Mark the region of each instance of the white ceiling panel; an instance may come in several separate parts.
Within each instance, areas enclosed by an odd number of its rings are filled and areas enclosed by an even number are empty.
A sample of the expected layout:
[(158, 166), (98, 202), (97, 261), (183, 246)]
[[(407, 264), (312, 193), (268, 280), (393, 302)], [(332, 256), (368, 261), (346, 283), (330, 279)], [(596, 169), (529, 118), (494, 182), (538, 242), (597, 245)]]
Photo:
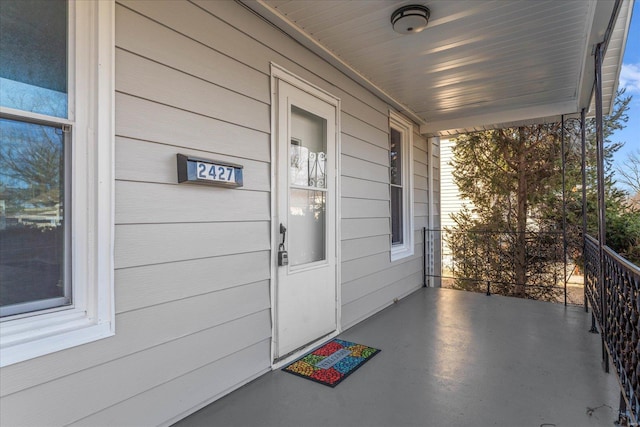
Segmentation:
[[(501, 124), (553, 118), (560, 114), (572, 114), (589, 104), (593, 74), (592, 46), (602, 40), (614, 8), (614, 0), (440, 0), (418, 1), (368, 0), (339, 1), (335, 0), (246, 0), (246, 4), (332, 63), (376, 90), (388, 101), (420, 123), (424, 132), (446, 134), (467, 129), (488, 128)], [(632, 2), (624, 0), (611, 40), (604, 71), (606, 101), (610, 103), (618, 77)], [(403, 35), (394, 32), (390, 22), (391, 15), (397, 8), (411, 4), (420, 4), (430, 8), (431, 16), (427, 29), (417, 34)]]

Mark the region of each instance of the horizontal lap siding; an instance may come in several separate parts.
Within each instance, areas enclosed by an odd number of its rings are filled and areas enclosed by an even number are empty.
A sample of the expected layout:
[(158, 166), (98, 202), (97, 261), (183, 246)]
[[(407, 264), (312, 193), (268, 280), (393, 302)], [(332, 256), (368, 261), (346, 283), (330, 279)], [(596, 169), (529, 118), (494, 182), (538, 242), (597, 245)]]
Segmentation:
[[(243, 253), (183, 261), (177, 261), (161, 264), (119, 269), (116, 272), (116, 309), (120, 312), (124, 312), (163, 303), (232, 288), (250, 283), (269, 280), (270, 251), (264, 250), (255, 252)], [(248, 264), (253, 268), (245, 268)]]
[[(404, 277), (396, 282), (389, 283), (379, 290), (369, 293), (350, 303), (344, 304), (342, 310), (343, 323), (348, 326), (357, 324), (359, 322), (364, 320), (394, 302), (416, 291), (416, 283), (420, 283), (421, 279), (421, 273), (419, 272), (410, 276)], [(381, 301), (386, 303), (381, 305)]]
[[(206, 32), (222, 22), (192, 4), (181, 2), (130, 3), (116, 5), (115, 278), (116, 336), (2, 369), (2, 425), (130, 425), (160, 425), (270, 369), (271, 314), (270, 309), (270, 105), (268, 60), (260, 71), (215, 49), (223, 40), (194, 40), (162, 22), (132, 9), (150, 6), (160, 15), (196, 16)], [(234, 190), (176, 183), (176, 153), (244, 165), (244, 187)]]
[(428, 227), (429, 213), (429, 161), (427, 145), (427, 139), (414, 132), (414, 200), (414, 230), (422, 230), (423, 227)]
[[(115, 280), (116, 336), (1, 369), (2, 424), (153, 425), (172, 422), (270, 369), (270, 257), (271, 180), (270, 63), (276, 63), (341, 99), (341, 232), (343, 327), (349, 327), (419, 287), (421, 237), (416, 233), (416, 256), (390, 263), (388, 105), (290, 38), (235, 2), (123, 1), (116, 3)], [(176, 153), (244, 164), (244, 187), (233, 190), (176, 183)], [(424, 139), (416, 138), (414, 210), (422, 217), (428, 198)]]
[(455, 222), (450, 217), (450, 213), (458, 213), (461, 209), (462, 205), (457, 186), (452, 178), (453, 167), (452, 162), (454, 157), (453, 152), (454, 141), (449, 139), (443, 139), (440, 144), (441, 146), (441, 163), (440, 168), (442, 175), (440, 183), (441, 187), (441, 192), (442, 226), (449, 227), (454, 226)]
[(422, 258), (418, 259), (414, 258), (402, 263), (394, 263), (393, 267), (389, 267), (382, 269), (377, 269), (373, 268), (369, 270), (370, 274), (356, 279), (350, 282), (343, 290), (343, 303), (347, 306), (362, 297), (362, 289), (367, 289), (367, 294), (376, 292), (388, 286), (400, 277), (407, 276), (402, 272), (406, 270), (411, 271), (413, 275), (414, 273), (422, 268)]
[[(242, 157), (240, 152), (237, 157), (221, 154), (217, 152), (200, 150), (122, 137), (116, 137), (116, 179), (120, 181), (130, 181), (152, 183), (173, 184), (177, 183), (176, 152), (189, 156), (202, 157), (213, 156), (217, 160), (223, 162), (242, 163), (245, 180), (244, 185), (236, 190), (243, 191), (250, 190), (266, 192), (270, 191), (270, 180), (262, 178), (270, 176), (269, 162)], [(269, 142), (265, 141), (265, 148)], [(143, 163), (139, 159), (144, 159)]]
[(414, 255), (394, 262), (390, 260), (390, 218), (388, 134), (381, 135), (374, 129), (349, 117), (346, 130), (343, 122), (342, 172), (342, 263), (341, 268), (342, 290), (342, 323), (344, 327), (349, 327), (392, 303), (397, 298), (402, 297), (421, 286), (423, 265), (422, 259), (423, 247), (421, 228), (428, 222), (429, 209), (427, 140), (418, 134), (413, 134), (414, 212)]
[[(81, 419), (159, 386), (166, 382), (171, 381), (233, 353), (237, 352), (267, 338), (270, 331), (267, 313), (241, 319), (236, 322), (228, 322), (217, 328), (194, 334), (136, 353), (23, 392), (23, 396), (14, 395), (6, 397), (6, 409), (24, 414), (22, 418), (23, 425), (51, 425), (43, 420), (52, 419), (57, 420), (56, 425), (68, 424)], [(126, 425), (131, 416), (119, 412), (118, 419), (113, 425)], [(35, 408), (32, 402), (47, 402), (46, 409), (42, 407)], [(229, 336), (235, 337), (234, 341), (225, 345), (220, 344), (229, 341)], [(159, 407), (171, 402), (157, 402)], [(268, 359), (261, 361), (268, 367)], [(73, 410), (70, 410), (69, 402), (73, 402)], [(179, 399), (180, 394), (176, 394), (173, 399)], [(222, 378), (229, 374), (223, 371)], [(100, 398), (92, 398), (95, 394)]]
[(389, 152), (388, 147), (380, 147), (375, 145), (343, 133), (342, 135), (341, 144), (342, 154), (353, 157), (359, 158), (388, 168), (389, 160)]
[[(142, 392), (148, 387), (155, 386), (205, 364), (233, 354), (253, 341), (264, 339), (269, 335), (269, 289), (265, 281), (202, 296), (189, 298), (117, 315), (117, 332), (114, 337), (51, 355), (48, 366), (63, 369), (70, 373), (49, 382), (45, 380), (61, 373), (48, 371), (38, 363), (33, 364), (34, 370), (23, 371), (23, 381), (39, 381), (40, 385), (3, 397), (3, 418), (14, 421), (5, 425), (60, 425), (69, 423)], [(203, 353), (204, 360), (192, 361), (198, 352)], [(8, 375), (3, 381), (15, 382), (20, 379)], [(127, 414), (123, 414), (119, 425), (126, 424)]]
[(217, 188), (206, 186), (179, 186), (171, 184), (144, 183), (128, 181), (117, 181), (116, 186), (116, 224), (148, 223), (201, 222), (233, 222), (240, 218), (246, 221), (269, 221), (269, 192), (260, 191), (235, 191), (224, 188)]
[(157, 103), (170, 106), (200, 115), (213, 118), (233, 124), (267, 133), (269, 129), (269, 105), (233, 91), (193, 77), (182, 72), (120, 49), (116, 49), (116, 83), (116, 91), (124, 93)]
[[(116, 218), (116, 284), (118, 312), (137, 311), (167, 313), (166, 308), (191, 299), (205, 303), (208, 308), (200, 317), (222, 317), (219, 325), (212, 328), (207, 337), (197, 332), (191, 340), (183, 339), (172, 351), (199, 354), (159, 364), (162, 372), (146, 371), (147, 383), (131, 385), (131, 395), (122, 395), (109, 406), (79, 420), (79, 424), (115, 423), (137, 419), (156, 424), (166, 422), (212, 396), (220, 395), (258, 372), (267, 371), (270, 365), (268, 346), (271, 331), (269, 306), (270, 218), (270, 116), (268, 75), (219, 52), (214, 45), (187, 37), (179, 30), (153, 20), (144, 13), (118, 6), (116, 65), (117, 115)], [(243, 164), (245, 186), (238, 190), (177, 184), (175, 157), (177, 153)], [(165, 15), (174, 10), (179, 18), (196, 13), (202, 25), (215, 23), (216, 19), (185, 3), (170, 2), (153, 10)], [(184, 376), (192, 376), (194, 372), (208, 372), (210, 381), (197, 388), (184, 382)], [(137, 403), (154, 399), (164, 409), (148, 416)], [(183, 395), (187, 389), (193, 396), (177, 403), (174, 395)], [(226, 309), (216, 314), (216, 306), (224, 302)], [(242, 362), (246, 358), (253, 363), (248, 370)], [(180, 318), (187, 306), (172, 315)], [(132, 8), (143, 7), (143, 3), (131, 3)], [(169, 369), (167, 364), (176, 364), (179, 368)]]
[[(132, 397), (71, 425), (74, 426), (121, 426), (123, 413), (129, 414), (125, 425), (135, 426), (158, 425), (169, 425), (227, 393), (269, 371), (260, 366), (270, 365), (270, 337), (242, 350), (234, 354), (201, 367), (151, 389), (144, 393)], [(180, 390), (178, 399), (176, 390)], [(160, 406), (158, 402), (165, 402)]]
[[(235, 157), (239, 159), (249, 159), (257, 161), (268, 162), (270, 158), (269, 134), (243, 127), (176, 108), (156, 103), (121, 93), (116, 93), (116, 132), (120, 138), (124, 136), (128, 138), (151, 142), (157, 144), (163, 144), (176, 149), (189, 149), (200, 150), (214, 154), (222, 154)], [(127, 155), (126, 150), (116, 153), (118, 161)], [(215, 144), (211, 143), (215, 136)], [(126, 141), (120, 145), (127, 145)], [(119, 168), (118, 162), (115, 169)]]
[(268, 222), (225, 222), (215, 223), (206, 222), (202, 223), (140, 224), (128, 224), (116, 225), (116, 233), (115, 263), (116, 269), (155, 264), (227, 255), (269, 249), (269, 227)]
[(359, 258), (384, 252), (388, 254), (389, 248), (389, 235), (386, 234), (376, 236), (356, 238), (352, 239), (343, 239), (341, 243), (341, 259), (343, 263)]

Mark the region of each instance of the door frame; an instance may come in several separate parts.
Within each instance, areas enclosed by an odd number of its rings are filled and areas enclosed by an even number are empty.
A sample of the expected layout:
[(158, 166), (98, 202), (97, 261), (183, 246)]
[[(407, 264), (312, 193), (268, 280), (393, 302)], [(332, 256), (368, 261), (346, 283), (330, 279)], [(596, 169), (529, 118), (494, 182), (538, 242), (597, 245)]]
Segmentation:
[[(270, 357), (272, 369), (277, 369), (292, 361), (325, 340), (335, 337), (341, 332), (341, 227), (341, 137), (340, 117), (341, 113), (341, 100), (337, 97), (310, 82), (299, 77), (271, 61), (270, 66), (271, 125), (270, 142), (270, 186), (271, 194), (270, 201), (271, 209), (270, 232), (270, 249), (271, 253), (270, 276), (271, 326), (271, 353)], [(278, 277), (277, 252), (276, 248), (280, 238), (279, 227), (280, 222), (277, 202), (278, 190), (278, 159), (277, 155), (278, 139), (278, 116), (279, 112), (278, 97), (278, 81), (283, 81), (317, 98), (334, 106), (336, 111), (335, 124), (335, 177), (334, 202), (335, 210), (335, 255), (336, 317), (336, 330), (288, 356), (276, 361), (275, 357), (276, 353), (276, 326)]]

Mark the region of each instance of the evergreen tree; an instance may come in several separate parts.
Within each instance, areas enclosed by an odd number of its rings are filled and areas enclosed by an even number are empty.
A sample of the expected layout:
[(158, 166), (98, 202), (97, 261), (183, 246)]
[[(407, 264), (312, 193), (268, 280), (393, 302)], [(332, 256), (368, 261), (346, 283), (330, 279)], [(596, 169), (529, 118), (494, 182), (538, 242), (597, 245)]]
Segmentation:
[[(478, 291), (486, 289), (487, 282), (491, 282), (493, 292), (527, 298), (555, 300), (561, 292), (559, 284), (564, 274), (562, 171), (562, 125), (558, 123), (525, 126), (460, 135), (454, 147), (453, 174), (461, 195), (472, 204), (453, 216), (456, 226), (446, 237), (454, 257), (455, 287)], [(613, 113), (604, 119), (607, 219), (608, 242), (616, 251), (626, 247), (623, 255), (638, 249), (640, 222), (625, 202), (625, 193), (615, 187), (611, 171), (612, 156), (623, 144), (610, 142), (611, 133), (624, 126), (630, 97), (624, 97), (622, 91), (617, 98)], [(569, 119), (565, 124), (565, 176), (568, 255), (575, 261), (582, 261), (581, 139), (579, 122)], [(597, 201), (595, 165), (595, 119), (586, 121), (587, 147), (588, 231), (597, 230)]]
[[(547, 231), (540, 221), (539, 208), (558, 172), (558, 158), (560, 154), (560, 125), (554, 123), (488, 131), (464, 135), (458, 138), (454, 149), (454, 179), (460, 190), (460, 195), (471, 201), (473, 206), (452, 217), (457, 224), (455, 236), (450, 242), (459, 272), (463, 276), (475, 278), (483, 275), (483, 280), (457, 280), (456, 286), (467, 289), (484, 289), (486, 281), (492, 282), (498, 293), (540, 299), (553, 299), (558, 289), (544, 284), (557, 282), (558, 274), (554, 262), (541, 263), (541, 261), (557, 258), (557, 253), (549, 244), (557, 239), (543, 239), (540, 231)], [(463, 252), (469, 252), (470, 247), (481, 256), (483, 273), (479, 275), (469, 263), (472, 258), (466, 253), (460, 253), (461, 247)]]

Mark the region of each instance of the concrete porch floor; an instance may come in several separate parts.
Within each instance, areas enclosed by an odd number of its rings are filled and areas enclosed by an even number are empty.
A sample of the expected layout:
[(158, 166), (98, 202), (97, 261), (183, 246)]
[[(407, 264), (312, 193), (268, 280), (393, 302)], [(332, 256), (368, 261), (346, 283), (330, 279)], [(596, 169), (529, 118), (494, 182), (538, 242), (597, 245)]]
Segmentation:
[(341, 334), (340, 338), (382, 349), (380, 353), (334, 389), (276, 370), (265, 375), (175, 424), (180, 427), (195, 426), (524, 426), (546, 427), (612, 426), (617, 417), (619, 390), (614, 372), (605, 375), (600, 363), (600, 336), (588, 333), (591, 316), (579, 307), (471, 293), (446, 289), (424, 288)]

